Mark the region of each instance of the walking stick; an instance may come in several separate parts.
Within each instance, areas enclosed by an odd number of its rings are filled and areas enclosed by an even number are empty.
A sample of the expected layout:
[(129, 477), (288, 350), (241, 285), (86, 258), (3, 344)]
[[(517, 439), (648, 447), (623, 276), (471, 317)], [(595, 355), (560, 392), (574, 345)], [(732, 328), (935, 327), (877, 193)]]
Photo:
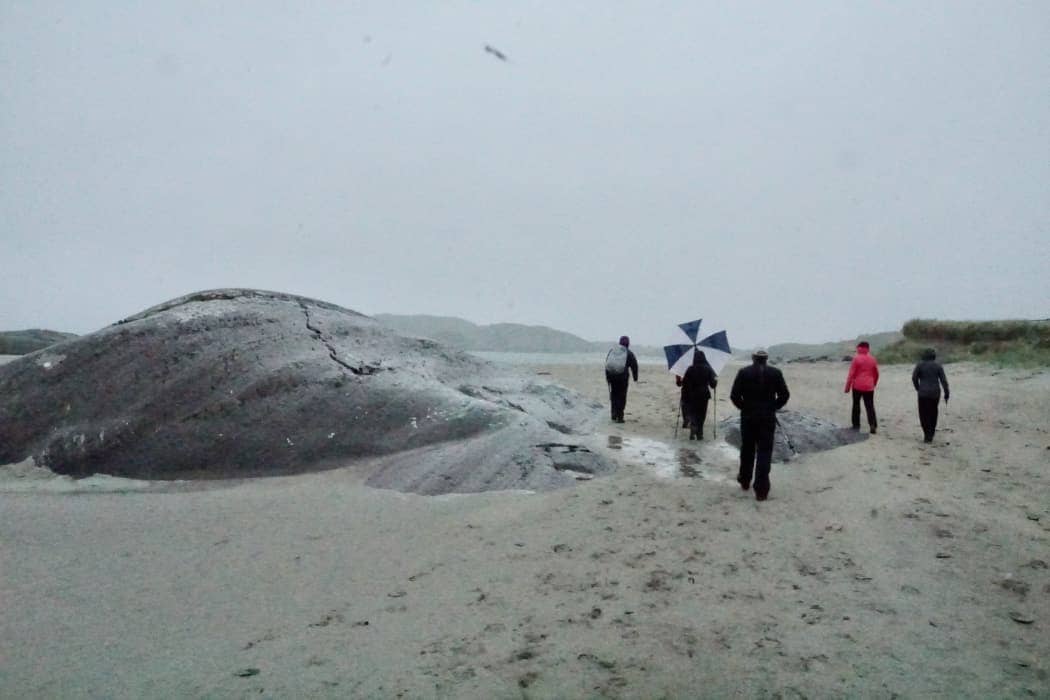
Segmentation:
[(713, 418), (712, 429), (712, 438), (715, 439), (717, 438), (717, 385), (714, 389)]
[(783, 427), (775, 413), (774, 414), (774, 418), (776, 425), (784, 436), (787, 444), (792, 453), (797, 456), (798, 452), (796, 448), (787, 431)]

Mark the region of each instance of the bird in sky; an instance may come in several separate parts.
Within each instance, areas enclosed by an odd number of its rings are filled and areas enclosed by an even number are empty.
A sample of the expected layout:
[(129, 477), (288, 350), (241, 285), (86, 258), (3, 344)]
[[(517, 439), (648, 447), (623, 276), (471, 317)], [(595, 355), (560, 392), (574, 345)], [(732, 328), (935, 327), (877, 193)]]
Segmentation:
[(486, 52), (491, 54), (500, 60), (505, 62), (508, 60), (505, 54), (490, 45), (487, 44), (483, 47)]

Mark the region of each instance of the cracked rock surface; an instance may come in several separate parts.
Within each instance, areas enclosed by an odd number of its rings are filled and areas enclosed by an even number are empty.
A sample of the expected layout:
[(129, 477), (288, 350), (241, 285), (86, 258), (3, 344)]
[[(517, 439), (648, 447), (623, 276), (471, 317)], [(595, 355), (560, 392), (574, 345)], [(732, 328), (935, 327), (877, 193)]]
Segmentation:
[(55, 472), (80, 477), (98, 473), (140, 479), (217, 479), (292, 474), (357, 464), (370, 485), (427, 494), (505, 489), (548, 489), (575, 483), (577, 474), (604, 474), (616, 468), (608, 460), (573, 442), (572, 435), (589, 432), (598, 411), (571, 390), (524, 376), (428, 340), (400, 336), (367, 316), (325, 302), (279, 293), (238, 288), (196, 293), (167, 302), (91, 334), (64, 342), (0, 366), (0, 465), (31, 459)]

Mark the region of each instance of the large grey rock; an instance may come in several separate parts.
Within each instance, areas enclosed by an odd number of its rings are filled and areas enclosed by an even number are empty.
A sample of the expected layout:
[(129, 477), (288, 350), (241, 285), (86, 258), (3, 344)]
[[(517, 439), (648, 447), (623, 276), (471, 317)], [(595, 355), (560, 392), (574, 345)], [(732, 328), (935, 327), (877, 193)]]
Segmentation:
[(61, 343), (0, 366), (0, 465), (30, 458), (56, 472), (79, 477), (99, 473), (142, 479), (208, 479), (289, 474), (342, 466), (353, 460), (374, 470), (370, 483), (424, 494), (511, 488), (544, 489), (574, 483), (578, 473), (606, 473), (615, 465), (572, 442), (571, 434), (588, 431), (598, 409), (563, 387), (525, 377), (430, 341), (402, 337), (367, 316), (321, 301), (271, 292), (231, 289), (193, 294), (159, 305), (94, 333)]
[[(826, 450), (858, 442), (867, 439), (868, 434), (842, 427), (828, 421), (789, 410), (783, 410), (776, 413), (780, 424), (775, 433), (773, 457), (773, 461), (786, 462), (801, 454)], [(739, 449), (741, 443), (739, 414), (719, 422), (719, 427), (727, 442)]]

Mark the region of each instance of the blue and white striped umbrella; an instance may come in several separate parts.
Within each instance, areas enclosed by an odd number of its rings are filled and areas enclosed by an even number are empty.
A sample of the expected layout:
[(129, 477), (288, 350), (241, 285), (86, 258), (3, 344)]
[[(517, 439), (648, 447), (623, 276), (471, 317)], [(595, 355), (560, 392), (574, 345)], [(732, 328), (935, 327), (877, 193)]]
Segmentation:
[(684, 375), (687, 368), (692, 364), (695, 350), (703, 351), (708, 362), (718, 375), (731, 356), (731, 350), (726, 333), (723, 329), (710, 334), (707, 328), (702, 329), (702, 318), (677, 325), (683, 342), (664, 346), (664, 350), (669, 372), (679, 375)]

